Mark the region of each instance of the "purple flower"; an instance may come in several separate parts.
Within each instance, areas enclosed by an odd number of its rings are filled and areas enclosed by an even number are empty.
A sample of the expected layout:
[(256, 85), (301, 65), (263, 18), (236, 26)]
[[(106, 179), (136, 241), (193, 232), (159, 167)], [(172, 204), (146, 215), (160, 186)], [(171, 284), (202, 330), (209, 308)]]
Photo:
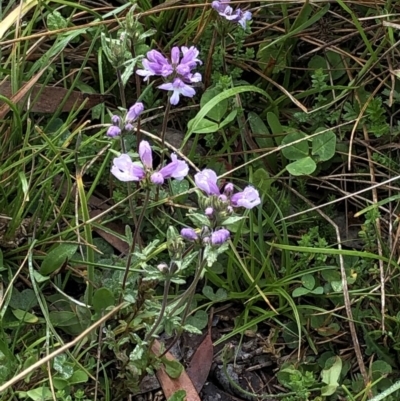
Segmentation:
[(171, 97), (170, 98), (170, 102), (173, 106), (179, 103), (180, 95), (182, 95), (188, 97), (193, 97), (195, 94), (195, 90), (190, 86), (186, 84), (179, 78), (175, 78), (173, 82), (171, 83), (165, 83), (157, 87), (161, 89), (169, 91), (173, 91), (173, 93)]
[(189, 241), (195, 241), (198, 239), (198, 235), (197, 234), (193, 228), (183, 228), (180, 233), (183, 238)]
[(145, 174), (144, 168), (132, 162), (131, 158), (127, 154), (123, 154), (113, 160), (113, 165), (111, 169), (111, 173), (118, 179), (123, 182), (134, 181), (139, 181), (144, 178)]
[(137, 119), (138, 116), (143, 112), (144, 108), (144, 107), (143, 103), (139, 102), (136, 103), (130, 107), (126, 116), (126, 120), (127, 122), (131, 122)]
[[(202, 77), (200, 73), (191, 71), (196, 68), (197, 64), (201, 64), (201, 60), (198, 58), (199, 52), (195, 46), (188, 47), (182, 46), (181, 48), (174, 46), (171, 50), (171, 54), (170, 61), (159, 52), (155, 50), (150, 50), (142, 61), (143, 69), (137, 70), (137, 74), (144, 77), (144, 81), (148, 80), (150, 76), (162, 76), (168, 80), (157, 88), (173, 92), (169, 102), (173, 105), (178, 104), (181, 95), (192, 98), (195, 94), (195, 90), (188, 84), (202, 81)], [(181, 59), (181, 52), (183, 56)]]
[(238, 22), (242, 27), (244, 29), (246, 29), (246, 21), (250, 21), (252, 18), (252, 13), (248, 11), (244, 12), (243, 11)]
[(243, 207), (247, 209), (251, 209), (261, 203), (261, 200), (258, 192), (255, 188), (251, 186), (247, 186), (242, 192), (239, 192), (235, 194), (231, 197), (231, 202), (232, 206), (237, 207)]
[(230, 0), (225, 0), (223, 1), (213, 1), (211, 4), (213, 9), (217, 11), (219, 15), (232, 22), (236, 22), (241, 25), (243, 29), (246, 29), (246, 21), (251, 20), (252, 16), (251, 12), (248, 11), (244, 12), (239, 8), (235, 10), (230, 6)]
[(152, 155), (152, 150), (148, 141), (142, 140), (139, 145), (139, 156), (144, 166), (149, 169), (152, 169), (153, 160)]
[(229, 197), (231, 196), (234, 190), (234, 187), (232, 183), (227, 183), (224, 188), (224, 191), (223, 191), (226, 196)]
[(119, 126), (121, 122), (121, 120), (119, 116), (117, 115), (113, 115), (111, 118), (112, 124), (116, 126)]
[(173, 68), (169, 62), (159, 51), (155, 50), (150, 50), (146, 56), (148, 58), (143, 58), (142, 61), (143, 69), (139, 69), (135, 72), (139, 75), (144, 77), (144, 81), (148, 80), (150, 76), (161, 76), (166, 77), (173, 73)]
[(203, 191), (208, 195), (220, 195), (220, 191), (217, 184), (217, 176), (215, 172), (213, 170), (209, 169), (204, 169), (204, 170), (194, 175), (195, 182), (197, 187)]
[(225, 228), (214, 231), (211, 235), (211, 244), (214, 245), (221, 245), (226, 242), (229, 238), (230, 236), (230, 232), (226, 229), (223, 229)]
[(108, 128), (108, 129), (106, 133), (107, 136), (111, 138), (112, 138), (119, 136), (121, 134), (121, 130), (118, 126), (112, 125)]
[(179, 181), (186, 177), (189, 171), (189, 168), (186, 162), (182, 160), (178, 160), (177, 155), (172, 153), (171, 158), (171, 162), (162, 168), (157, 172), (153, 173), (151, 177), (151, 181), (155, 184), (159, 185), (163, 184), (164, 180), (170, 178), (174, 178)]
[(126, 124), (124, 128), (125, 128), (125, 131), (130, 132), (131, 130), (132, 132), (134, 128), (132, 124), (128, 123), (129, 124)]

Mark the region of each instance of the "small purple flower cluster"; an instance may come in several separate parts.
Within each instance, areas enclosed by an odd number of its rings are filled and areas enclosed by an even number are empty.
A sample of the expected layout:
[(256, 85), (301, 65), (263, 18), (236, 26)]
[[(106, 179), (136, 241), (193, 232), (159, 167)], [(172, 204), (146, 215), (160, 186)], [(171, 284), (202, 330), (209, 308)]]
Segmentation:
[(210, 196), (217, 196), (220, 201), (229, 202), (231, 207), (243, 207), (247, 209), (251, 209), (256, 206), (258, 206), (261, 202), (258, 191), (253, 186), (247, 186), (243, 191), (233, 194), (234, 188), (233, 184), (231, 183), (226, 184), (222, 194), (217, 184), (218, 179), (216, 173), (210, 169), (205, 169), (194, 176), (197, 187)]
[[(220, 220), (225, 218), (233, 213), (234, 208), (243, 207), (247, 209), (251, 209), (260, 204), (261, 200), (258, 192), (253, 186), (248, 186), (242, 191), (234, 193), (234, 187), (232, 183), (227, 183), (222, 193), (218, 186), (218, 178), (216, 173), (210, 169), (204, 169), (204, 170), (194, 175), (196, 186), (208, 196), (205, 203), (205, 214), (209, 220), (213, 222), (214, 228), (219, 226)], [(219, 246), (226, 242), (230, 237), (230, 232), (225, 228), (220, 228), (216, 229), (210, 234), (209, 228), (204, 226), (200, 235), (192, 228), (182, 228), (181, 233), (182, 237), (187, 240), (193, 242), (200, 242), (214, 246)]]
[[(198, 65), (203, 63), (198, 58), (199, 52), (195, 46), (188, 47), (184, 46), (180, 48), (175, 46), (171, 50), (171, 56), (170, 60), (156, 50), (150, 50), (142, 61), (143, 68), (136, 71), (137, 74), (144, 77), (144, 81), (148, 81), (151, 76), (160, 76), (168, 80), (157, 88), (173, 92), (169, 102), (173, 105), (179, 104), (180, 95), (192, 98), (195, 94), (195, 90), (189, 84), (194, 83), (201, 82), (202, 77), (200, 73), (193, 73), (193, 69)], [(181, 59), (181, 52), (183, 56)]]
[(141, 162), (133, 162), (129, 155), (125, 154), (122, 154), (118, 157), (114, 158), (111, 173), (118, 179), (123, 182), (136, 181), (142, 181), (148, 174), (151, 183), (158, 185), (162, 185), (166, 179), (173, 178), (180, 181), (188, 174), (189, 168), (186, 162), (178, 159), (176, 154), (171, 154), (171, 162), (157, 171), (153, 171), (153, 163), (152, 150), (150, 144), (146, 141), (142, 140), (139, 145), (139, 155)]
[(211, 5), (213, 9), (217, 11), (219, 15), (232, 22), (236, 22), (241, 25), (243, 29), (246, 29), (246, 21), (250, 21), (252, 17), (252, 13), (248, 11), (242, 11), (239, 7), (234, 11), (230, 4), (230, 0), (224, 0), (222, 1), (213, 1)]
[(133, 130), (133, 126), (132, 124), (144, 110), (144, 106), (142, 102), (137, 102), (129, 109), (126, 115), (124, 123), (121, 118), (117, 115), (113, 115), (111, 118), (112, 124), (108, 129), (106, 133), (107, 137), (114, 138), (119, 136), (122, 134), (122, 130), (129, 132)]

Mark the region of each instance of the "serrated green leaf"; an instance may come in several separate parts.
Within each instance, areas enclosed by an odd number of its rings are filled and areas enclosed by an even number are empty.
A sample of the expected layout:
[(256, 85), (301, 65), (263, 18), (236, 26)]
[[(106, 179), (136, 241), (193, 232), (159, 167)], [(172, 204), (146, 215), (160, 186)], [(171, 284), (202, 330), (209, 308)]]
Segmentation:
[(287, 165), (286, 168), (290, 174), (295, 175), (293, 176), (307, 175), (312, 174), (316, 169), (316, 164), (314, 160), (310, 157), (305, 157), (305, 158), (295, 161)]

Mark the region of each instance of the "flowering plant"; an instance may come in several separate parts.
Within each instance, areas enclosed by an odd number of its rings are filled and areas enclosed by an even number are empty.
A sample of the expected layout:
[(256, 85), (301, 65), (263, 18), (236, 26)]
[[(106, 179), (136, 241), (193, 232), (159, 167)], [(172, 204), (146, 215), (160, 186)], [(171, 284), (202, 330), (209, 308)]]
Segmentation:
[(118, 179), (123, 182), (136, 181), (141, 181), (148, 175), (151, 183), (158, 185), (162, 185), (165, 179), (174, 178), (177, 180), (181, 180), (188, 174), (189, 168), (186, 162), (178, 159), (176, 154), (171, 154), (171, 162), (157, 171), (153, 171), (153, 163), (152, 150), (149, 143), (144, 140), (139, 143), (139, 156), (141, 163), (137, 162), (133, 162), (128, 154), (122, 154), (118, 157), (114, 158), (111, 173)]
[(248, 11), (242, 11), (239, 7), (234, 11), (230, 4), (230, 0), (225, 0), (221, 1), (212, 1), (212, 8), (216, 10), (220, 16), (224, 17), (226, 20), (239, 23), (243, 29), (246, 29), (246, 22), (251, 20), (252, 16), (252, 13)]
[[(158, 86), (157, 88), (173, 92), (169, 102), (173, 105), (179, 104), (180, 96), (193, 97), (195, 94), (195, 89), (189, 84), (201, 82), (202, 78), (201, 74), (197, 72), (193, 73), (193, 69), (198, 65), (203, 63), (198, 58), (199, 52), (195, 46), (188, 47), (182, 46), (181, 48), (177, 47), (171, 48), (171, 57), (169, 60), (157, 50), (152, 50), (147, 53), (146, 57), (142, 59), (143, 69), (139, 69), (135, 72), (144, 78), (144, 81), (148, 81), (151, 76), (159, 76), (165, 78), (166, 82)], [(183, 57), (181, 59), (181, 52)]]

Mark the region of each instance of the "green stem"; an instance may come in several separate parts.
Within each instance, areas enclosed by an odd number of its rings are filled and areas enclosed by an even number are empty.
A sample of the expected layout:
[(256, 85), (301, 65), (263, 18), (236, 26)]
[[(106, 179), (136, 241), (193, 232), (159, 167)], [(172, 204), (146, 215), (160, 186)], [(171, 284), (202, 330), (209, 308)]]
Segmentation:
[(135, 227), (135, 230), (131, 246), (130, 245), (129, 253), (126, 264), (126, 266), (122, 283), (122, 291), (120, 296), (120, 300), (121, 302), (123, 292), (124, 292), (129, 271), (130, 271), (130, 266), (135, 248), (137, 241), (139, 236), (140, 230), (144, 216), (149, 200), (150, 196), (150, 191), (148, 188), (146, 191), (145, 198), (137, 223)]
[[(160, 135), (161, 137), (161, 144), (163, 150), (164, 148), (165, 139), (166, 129), (167, 131), (168, 118), (170, 111), (171, 107), (170, 100), (171, 95), (168, 96), (167, 104), (165, 109), (163, 121)], [(164, 160), (164, 151), (161, 155), (161, 164), (160, 162), (161, 166)]]
[(122, 80), (122, 77), (121, 72), (119, 68), (116, 69), (117, 78), (119, 89), (120, 95), (121, 105), (125, 110), (127, 107), (126, 100), (125, 96), (124, 87)]

